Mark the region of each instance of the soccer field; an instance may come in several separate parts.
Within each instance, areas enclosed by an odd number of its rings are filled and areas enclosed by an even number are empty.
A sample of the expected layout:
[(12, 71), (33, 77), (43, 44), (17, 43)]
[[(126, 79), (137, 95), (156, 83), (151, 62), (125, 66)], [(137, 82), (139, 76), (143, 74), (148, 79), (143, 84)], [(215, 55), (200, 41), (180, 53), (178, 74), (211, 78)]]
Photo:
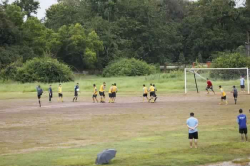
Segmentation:
[[(109, 164), (116, 166), (189, 166), (231, 160), (237, 158), (245, 158), (249, 157), (250, 151), (250, 144), (246, 143), (240, 142), (236, 120), (239, 108), (242, 108), (249, 118), (249, 103), (250, 96), (243, 94), (239, 95), (238, 105), (234, 105), (232, 95), (228, 94), (229, 105), (218, 105), (220, 98), (220, 94), (213, 95), (203, 92), (199, 94), (191, 93), (186, 95), (179, 93), (166, 94), (162, 93), (158, 93), (159, 99), (157, 103), (142, 103), (139, 95), (118, 95), (117, 103), (113, 104), (95, 104), (91, 103), (91, 99), (86, 97), (81, 97), (79, 102), (75, 103), (71, 102), (72, 97), (66, 97), (64, 103), (58, 103), (55, 98), (53, 103), (48, 103), (47, 98), (42, 98), (43, 107), (39, 108), (36, 99), (13, 99), (0, 101), (0, 166), (93, 166), (97, 153), (105, 149), (112, 148), (117, 150), (117, 157)], [(190, 149), (188, 142), (188, 131), (186, 125), (186, 120), (189, 116), (189, 112), (194, 112), (199, 121), (199, 149)]]

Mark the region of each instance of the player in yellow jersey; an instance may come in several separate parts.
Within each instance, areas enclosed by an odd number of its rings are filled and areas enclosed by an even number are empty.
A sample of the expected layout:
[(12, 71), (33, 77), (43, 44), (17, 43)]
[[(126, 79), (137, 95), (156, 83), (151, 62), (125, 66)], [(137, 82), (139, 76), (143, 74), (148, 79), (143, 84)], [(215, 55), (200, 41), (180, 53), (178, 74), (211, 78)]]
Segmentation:
[(145, 85), (144, 83), (143, 88), (143, 101), (144, 103), (144, 98), (147, 98), (147, 101), (149, 101), (148, 96), (148, 90), (146, 86)]
[(62, 103), (63, 101), (63, 95), (62, 88), (61, 84), (59, 84), (58, 91), (58, 98), (59, 96), (58, 101), (61, 100)]
[(103, 83), (100, 87), (99, 92), (100, 97), (101, 97), (100, 101), (101, 103), (105, 103), (105, 90), (106, 84), (104, 81)]
[(114, 103), (116, 99), (116, 94), (118, 91), (118, 87), (117, 89), (116, 83), (114, 83), (111, 91), (112, 93), (112, 102)]
[(155, 91), (155, 89), (151, 83), (149, 89), (150, 95), (150, 97), (149, 102), (154, 103)]
[(218, 103), (221, 105), (223, 102), (224, 99), (226, 106), (228, 104), (225, 91), (223, 90), (221, 85), (220, 84), (219, 88), (221, 92), (221, 103)]
[(112, 84), (110, 88), (109, 89), (109, 93), (108, 91), (109, 95), (109, 103), (113, 102), (112, 101), (112, 89), (114, 85)]
[(95, 103), (95, 100), (98, 104), (97, 94), (97, 92), (98, 94), (97, 89), (95, 84), (93, 84), (94, 90), (92, 100), (93, 98), (93, 103)]

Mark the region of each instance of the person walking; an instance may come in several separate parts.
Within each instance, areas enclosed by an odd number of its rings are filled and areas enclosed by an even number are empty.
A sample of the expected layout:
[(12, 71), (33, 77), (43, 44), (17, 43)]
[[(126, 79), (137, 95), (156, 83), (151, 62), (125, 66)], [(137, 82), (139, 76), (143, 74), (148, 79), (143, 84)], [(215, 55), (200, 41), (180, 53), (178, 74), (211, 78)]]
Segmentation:
[(77, 83), (74, 89), (74, 95), (73, 102), (77, 102), (79, 89), (79, 83)]
[(37, 89), (37, 94), (39, 106), (41, 107), (41, 100), (40, 100), (43, 93), (43, 90), (39, 84), (36, 89)]
[(49, 102), (51, 102), (53, 97), (53, 92), (51, 84), (49, 87), (49, 91), (48, 89), (49, 93)]

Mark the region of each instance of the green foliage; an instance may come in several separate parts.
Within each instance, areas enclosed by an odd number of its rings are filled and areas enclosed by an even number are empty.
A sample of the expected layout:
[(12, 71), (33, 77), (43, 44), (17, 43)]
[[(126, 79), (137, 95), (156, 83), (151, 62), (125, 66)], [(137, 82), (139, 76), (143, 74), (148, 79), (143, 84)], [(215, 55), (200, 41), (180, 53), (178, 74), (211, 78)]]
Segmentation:
[[(238, 53), (217, 53), (220, 55), (215, 59), (213, 60), (212, 65), (213, 68), (243, 68), (250, 67), (250, 58)], [(238, 78), (243, 75), (244, 76), (246, 76), (246, 70), (218, 70), (220, 71), (213, 70), (212, 72), (211, 70), (210, 76), (211, 78), (224, 79), (228, 79), (226, 80)]]
[(49, 83), (54, 82), (65, 82), (72, 81), (73, 79), (73, 73), (70, 68), (66, 65), (59, 62), (55, 59), (54, 59), (46, 57), (44, 58), (35, 58), (26, 62), (23, 66), (17, 69), (17, 73), (15, 79), (17, 81), (24, 82), (22, 83), (29, 82), (45, 82)]
[(10, 21), (12, 21), (15, 25), (20, 27), (23, 23), (23, 18), (25, 14), (26, 13), (22, 12), (21, 8), (19, 6), (15, 5), (8, 5), (6, 9), (6, 13)]
[(99, 51), (100, 53), (103, 49), (103, 43), (104, 42), (100, 41), (99, 37), (95, 31), (90, 31), (88, 34), (88, 32), (84, 27), (79, 24), (75, 24), (75, 25), (66, 26), (62, 26), (59, 30), (58, 34), (59, 36), (59, 40), (62, 45), (59, 50), (57, 57), (59, 57), (63, 59), (66, 63), (76, 67), (79, 69), (89, 68), (93, 68), (96, 63), (98, 59)]
[(133, 58), (131, 59), (122, 59), (115, 61), (112, 62), (104, 69), (103, 74), (104, 77), (119, 76), (140, 76), (152, 74), (156, 73), (157, 71), (156, 67), (152, 65), (150, 65), (143, 61), (137, 60)]
[(23, 64), (21, 60), (17, 60), (17, 61), (10, 64), (2, 70), (1, 71), (0, 75), (4, 81), (7, 80), (15, 80), (17, 73), (18, 68), (21, 67), (22, 67)]
[(31, 15), (32, 13), (37, 14), (37, 10), (40, 6), (40, 5), (39, 1), (33, 0), (15, 0), (14, 4), (15, 4), (21, 8), (22, 10), (23, 11), (24, 11), (28, 18), (32, 16)]

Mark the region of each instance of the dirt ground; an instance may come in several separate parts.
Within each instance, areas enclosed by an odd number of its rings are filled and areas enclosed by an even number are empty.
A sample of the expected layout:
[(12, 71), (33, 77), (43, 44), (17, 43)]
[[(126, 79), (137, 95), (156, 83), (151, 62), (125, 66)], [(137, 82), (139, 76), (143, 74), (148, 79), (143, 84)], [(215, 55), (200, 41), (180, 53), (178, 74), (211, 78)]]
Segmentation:
[[(36, 99), (14, 100), (0, 100), (0, 155), (19, 153), (24, 153), (46, 149), (65, 148), (76, 147), (126, 139), (148, 135), (147, 134), (151, 131), (155, 133), (165, 131), (187, 129), (185, 124), (190, 112), (195, 112), (195, 115), (198, 117), (200, 125), (204, 126), (215, 125), (223, 125), (235, 123), (239, 108), (243, 108), (246, 112), (250, 108), (249, 102), (250, 96), (243, 94), (239, 95), (239, 101), (238, 105), (234, 105), (231, 94), (228, 95), (229, 105), (219, 105), (220, 98), (219, 94), (216, 95), (203, 93), (199, 94), (187, 94), (189, 95), (179, 94), (160, 95), (156, 103), (142, 103), (142, 98), (138, 97), (132, 97), (126, 96), (118, 97), (116, 103), (112, 104), (107, 103), (103, 104), (99, 103), (92, 103), (91, 99), (84, 97), (80, 97), (79, 102), (73, 103), (71, 98), (65, 98), (63, 103), (59, 102), (54, 98), (52, 103), (49, 103), (46, 98), (42, 98), (42, 108), (39, 108)], [(116, 134), (110, 134), (111, 132)]]

